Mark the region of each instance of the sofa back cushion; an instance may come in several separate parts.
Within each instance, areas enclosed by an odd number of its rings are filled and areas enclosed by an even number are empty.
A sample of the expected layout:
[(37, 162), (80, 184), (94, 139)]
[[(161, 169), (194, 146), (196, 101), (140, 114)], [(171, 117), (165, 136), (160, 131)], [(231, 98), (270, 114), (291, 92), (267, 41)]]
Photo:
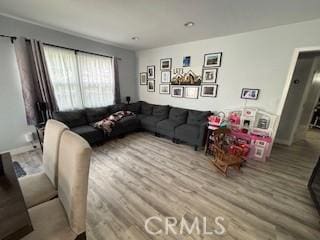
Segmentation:
[(152, 115), (155, 117), (159, 118), (160, 119), (164, 119), (168, 118), (169, 108), (169, 106), (167, 105), (154, 105), (153, 107), (153, 111)]
[(169, 119), (173, 121), (181, 124), (185, 123), (187, 118), (188, 112), (188, 110), (187, 109), (177, 108), (171, 108), (169, 115)]
[(72, 128), (80, 126), (87, 125), (88, 123), (85, 112), (84, 110), (73, 110), (75, 111), (71, 111), (55, 112), (53, 113), (53, 117), (54, 119), (64, 123), (65, 124), (70, 128)]
[(119, 111), (125, 110), (125, 104), (121, 103), (122, 104), (117, 104), (111, 105), (108, 107), (109, 113), (112, 114)]
[(188, 114), (187, 124), (198, 125), (199, 125), (204, 122), (208, 121), (207, 118), (210, 114), (210, 111), (202, 111), (190, 110), (189, 109)]
[(141, 105), (141, 113), (145, 115), (151, 115), (153, 110), (153, 105), (145, 102), (142, 102)]
[(85, 110), (87, 119), (89, 123), (93, 123), (101, 120), (109, 116), (109, 111), (108, 107), (100, 107), (96, 108), (88, 108)]
[(135, 102), (137, 103), (132, 103), (128, 105), (126, 105), (126, 110), (129, 111), (130, 111), (136, 114), (140, 113), (141, 107), (141, 102)]

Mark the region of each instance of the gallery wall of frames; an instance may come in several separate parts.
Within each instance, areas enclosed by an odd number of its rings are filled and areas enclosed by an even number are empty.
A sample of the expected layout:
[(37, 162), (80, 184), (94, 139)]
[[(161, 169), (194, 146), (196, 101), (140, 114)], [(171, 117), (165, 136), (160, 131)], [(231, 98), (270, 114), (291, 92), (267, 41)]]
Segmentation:
[[(145, 85), (148, 92), (155, 92), (156, 85), (157, 81), (159, 85), (159, 93), (164, 94), (171, 95), (171, 97), (182, 98), (196, 99), (200, 97), (217, 97), (218, 91), (218, 71), (222, 61), (222, 52), (215, 53), (209, 53), (204, 55), (202, 71), (202, 75), (198, 75), (193, 72), (191, 67), (191, 56), (185, 56), (182, 60), (182, 67), (172, 67), (172, 58), (168, 58), (160, 59), (159, 66), (152, 65), (146, 66), (146, 72), (140, 72), (140, 84), (141, 86)], [(159, 69), (161, 78), (160, 80), (156, 81), (155, 76), (156, 69)]]

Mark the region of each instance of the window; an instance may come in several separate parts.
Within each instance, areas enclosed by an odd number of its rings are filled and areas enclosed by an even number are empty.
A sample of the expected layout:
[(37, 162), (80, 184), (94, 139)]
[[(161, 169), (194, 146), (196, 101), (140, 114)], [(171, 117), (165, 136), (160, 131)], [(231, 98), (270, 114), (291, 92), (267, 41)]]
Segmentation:
[(113, 104), (114, 100), (114, 82), (112, 58), (94, 55), (94, 54), (83, 53), (46, 45), (44, 48), (45, 56), (51, 81), (58, 106), (60, 111), (79, 109), (86, 107), (98, 107)]

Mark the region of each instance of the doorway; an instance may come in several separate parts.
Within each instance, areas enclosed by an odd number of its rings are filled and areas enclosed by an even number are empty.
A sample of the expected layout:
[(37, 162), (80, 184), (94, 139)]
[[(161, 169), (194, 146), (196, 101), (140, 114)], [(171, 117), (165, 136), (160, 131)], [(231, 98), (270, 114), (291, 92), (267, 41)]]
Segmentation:
[(277, 142), (287, 145), (290, 145), (295, 142), (306, 139), (308, 130), (310, 129), (315, 110), (318, 104), (320, 95), (320, 51), (307, 51), (305, 52), (301, 51), (298, 55), (296, 63), (292, 73), (291, 79), (287, 96), (285, 101), (280, 120), (276, 138)]

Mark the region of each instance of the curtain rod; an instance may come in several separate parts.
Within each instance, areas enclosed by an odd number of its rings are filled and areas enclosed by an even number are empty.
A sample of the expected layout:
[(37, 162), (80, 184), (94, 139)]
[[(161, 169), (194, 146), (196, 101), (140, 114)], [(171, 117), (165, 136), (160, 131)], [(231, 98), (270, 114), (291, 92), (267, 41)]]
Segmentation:
[[(71, 48), (57, 45), (46, 43), (42, 43), (45, 45), (49, 46), (56, 47), (64, 49), (71, 50), (77, 52), (81, 52), (95, 55), (100, 56), (112, 58), (114, 57), (112, 56), (100, 54), (95, 53), (82, 50)], [(116, 58), (119, 60), (121, 60), (121, 58)]]
[(14, 39), (15, 40), (18, 38), (15, 36), (4, 35), (0, 34), (0, 37), (6, 38), (10, 38), (11, 39), (11, 43), (14, 43)]

